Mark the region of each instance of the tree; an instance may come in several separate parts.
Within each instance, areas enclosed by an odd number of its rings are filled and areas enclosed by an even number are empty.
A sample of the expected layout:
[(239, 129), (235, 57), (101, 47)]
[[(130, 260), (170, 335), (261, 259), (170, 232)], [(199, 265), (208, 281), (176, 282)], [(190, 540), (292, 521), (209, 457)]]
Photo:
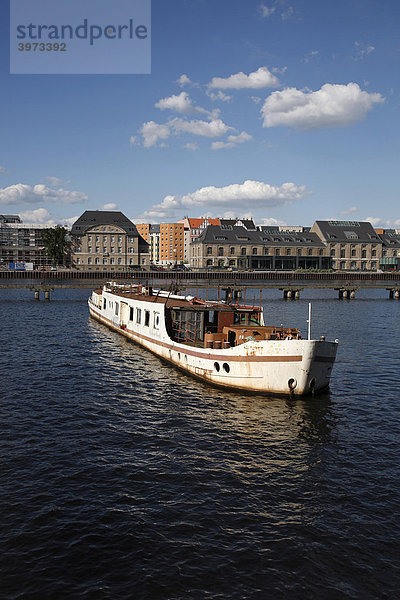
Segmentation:
[(66, 228), (57, 225), (56, 227), (44, 229), (41, 234), (42, 240), (48, 256), (52, 261), (53, 265), (63, 264), (64, 258), (64, 252), (66, 244), (66, 238), (67, 232)]

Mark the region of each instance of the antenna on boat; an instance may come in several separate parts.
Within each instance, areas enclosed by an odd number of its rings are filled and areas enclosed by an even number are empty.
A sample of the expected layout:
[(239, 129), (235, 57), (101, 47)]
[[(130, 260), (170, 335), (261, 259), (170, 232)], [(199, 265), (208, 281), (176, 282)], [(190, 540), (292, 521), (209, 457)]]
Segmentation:
[(308, 340), (311, 340), (311, 303), (309, 303), (309, 316), (307, 321), (308, 325)]

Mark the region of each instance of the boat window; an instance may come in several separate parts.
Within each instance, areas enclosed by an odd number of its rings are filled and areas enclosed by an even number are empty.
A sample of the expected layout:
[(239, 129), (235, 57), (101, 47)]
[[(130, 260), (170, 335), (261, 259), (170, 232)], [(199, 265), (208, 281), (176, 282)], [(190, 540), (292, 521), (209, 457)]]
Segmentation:
[(229, 363), (223, 363), (223, 369), (224, 369), (226, 373), (229, 373), (230, 372), (230, 368), (228, 364)]
[(141, 309), (137, 308), (136, 315), (136, 320), (137, 324), (141, 324)]
[(214, 365), (215, 370), (218, 372), (220, 371), (220, 366), (218, 362), (215, 362)]
[(133, 321), (134, 315), (134, 308), (132, 307), (130, 307), (130, 311), (129, 318), (130, 321)]
[(160, 321), (160, 314), (156, 312), (154, 314), (154, 327), (155, 329), (159, 329)]
[(115, 304), (115, 315), (118, 315), (119, 313), (119, 304), (117, 301)]
[(149, 327), (150, 323), (150, 311), (146, 310), (145, 311), (145, 320), (144, 325), (148, 327)]
[(103, 302), (103, 309), (106, 309), (106, 300), (104, 297)]

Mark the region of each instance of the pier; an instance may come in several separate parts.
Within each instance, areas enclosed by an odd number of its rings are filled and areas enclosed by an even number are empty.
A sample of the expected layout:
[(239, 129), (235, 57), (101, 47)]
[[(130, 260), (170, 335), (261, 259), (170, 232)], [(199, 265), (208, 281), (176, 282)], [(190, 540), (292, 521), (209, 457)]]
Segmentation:
[(45, 300), (49, 300), (52, 292), (57, 289), (67, 288), (82, 288), (91, 289), (101, 286), (107, 281), (126, 282), (133, 281), (148, 285), (167, 288), (173, 285), (178, 289), (187, 288), (215, 288), (225, 293), (225, 297), (234, 300), (245, 295), (247, 288), (266, 289), (279, 289), (285, 300), (298, 300), (304, 289), (330, 289), (336, 292), (339, 299), (343, 300), (356, 298), (357, 290), (365, 288), (387, 290), (391, 299), (400, 299), (400, 272), (385, 272), (381, 273), (364, 271), (357, 272), (263, 271), (234, 271), (213, 269), (200, 271), (183, 271), (167, 270), (161, 271), (133, 270), (125, 272), (111, 271), (83, 271), (71, 270), (49, 271), (0, 271), (0, 289), (31, 289), (34, 293), (34, 297), (39, 300), (42, 293)]

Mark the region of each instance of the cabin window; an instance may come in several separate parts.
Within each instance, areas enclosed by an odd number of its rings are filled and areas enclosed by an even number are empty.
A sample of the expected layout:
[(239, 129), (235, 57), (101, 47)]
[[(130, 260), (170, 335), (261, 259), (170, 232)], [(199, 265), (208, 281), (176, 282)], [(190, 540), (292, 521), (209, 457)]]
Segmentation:
[(144, 325), (148, 327), (149, 327), (150, 323), (150, 311), (146, 310), (145, 311), (145, 318)]
[(220, 366), (218, 362), (215, 362), (214, 365), (215, 370), (218, 372), (220, 371)]
[(106, 300), (104, 297), (103, 302), (103, 310), (107, 309), (106, 308)]
[(115, 315), (118, 315), (119, 313), (119, 304), (117, 301), (115, 304)]
[(129, 318), (130, 321), (133, 321), (134, 317), (134, 308), (132, 307), (130, 307), (130, 311)]
[(229, 363), (223, 363), (223, 368), (226, 373), (229, 373), (230, 372), (230, 368), (228, 364)]
[(154, 327), (155, 329), (159, 329), (160, 321), (160, 314), (158, 313), (154, 313)]
[(141, 324), (141, 309), (137, 308), (136, 315), (136, 320), (137, 324)]

